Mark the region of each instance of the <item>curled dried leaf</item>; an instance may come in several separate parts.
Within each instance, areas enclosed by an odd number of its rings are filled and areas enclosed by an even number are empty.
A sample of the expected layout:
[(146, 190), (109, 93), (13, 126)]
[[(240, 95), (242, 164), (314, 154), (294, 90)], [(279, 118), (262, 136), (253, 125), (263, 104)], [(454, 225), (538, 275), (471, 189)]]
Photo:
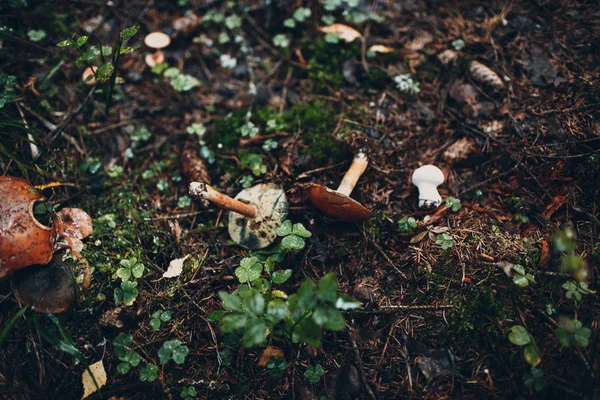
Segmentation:
[(368, 52), (379, 53), (385, 54), (388, 53), (392, 53), (396, 51), (394, 48), (383, 45), (372, 45), (372, 46), (368, 48)]
[(324, 33), (328, 33), (333, 34), (339, 36), (343, 40), (347, 42), (351, 42), (358, 38), (362, 38), (362, 35), (355, 29), (343, 24), (334, 24), (318, 28), (318, 30)]

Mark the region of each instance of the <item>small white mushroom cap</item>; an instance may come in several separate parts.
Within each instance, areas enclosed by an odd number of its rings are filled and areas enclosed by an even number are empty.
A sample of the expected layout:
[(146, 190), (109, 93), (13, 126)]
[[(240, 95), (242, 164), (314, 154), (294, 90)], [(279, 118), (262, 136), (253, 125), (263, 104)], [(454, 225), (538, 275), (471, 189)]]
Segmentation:
[(412, 183), (419, 189), (419, 207), (437, 207), (441, 204), (442, 200), (441, 196), (437, 190), (437, 187), (444, 182), (444, 175), (441, 169), (433, 165), (426, 165), (416, 169), (412, 175)]
[(169, 36), (162, 32), (154, 32), (149, 34), (145, 37), (144, 42), (148, 47), (156, 49), (161, 49), (168, 46), (171, 40)]

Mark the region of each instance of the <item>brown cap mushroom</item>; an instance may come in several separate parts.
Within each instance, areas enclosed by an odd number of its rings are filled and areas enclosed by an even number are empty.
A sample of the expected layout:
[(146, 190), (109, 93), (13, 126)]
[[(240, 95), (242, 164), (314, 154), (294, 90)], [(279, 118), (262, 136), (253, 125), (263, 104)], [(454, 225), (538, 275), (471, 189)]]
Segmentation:
[(165, 61), (165, 57), (163, 51), (161, 50), (169, 45), (171, 41), (170, 37), (166, 34), (162, 32), (152, 32), (145, 37), (144, 42), (148, 47), (156, 49), (154, 53), (146, 55), (145, 61), (148, 66), (152, 67)]
[(228, 231), (233, 241), (254, 250), (266, 247), (273, 242), (277, 235), (275, 231), (283, 222), (287, 216), (288, 206), (285, 193), (281, 187), (271, 183), (257, 185), (241, 191), (234, 199), (219, 192), (209, 185), (199, 182), (191, 182), (189, 191), (192, 196), (208, 200), (220, 207), (231, 211), (229, 218)]
[(41, 224), (33, 215), (33, 206), (37, 202), (45, 199), (26, 179), (7, 176), (0, 176), (0, 225), (0, 279), (19, 269), (35, 264), (45, 264), (50, 261), (54, 252), (52, 229)]
[(82, 276), (82, 286), (89, 286), (90, 274), (90, 269), (87, 261), (74, 252), (72, 257), (66, 256), (64, 251), (55, 254), (48, 265), (37, 265), (15, 272), (11, 278), (11, 285), (16, 298), (23, 304), (30, 306), (34, 311), (44, 313), (61, 313), (67, 311), (77, 298), (77, 286), (73, 271), (78, 269)]
[(364, 152), (360, 151), (354, 158), (352, 163), (349, 169), (346, 173), (341, 183), (336, 191), (319, 184), (310, 184), (308, 188), (308, 193), (311, 200), (315, 205), (329, 217), (338, 221), (351, 222), (355, 222), (367, 220), (372, 217), (372, 213), (358, 202), (349, 197), (358, 180), (368, 166), (368, 158)]

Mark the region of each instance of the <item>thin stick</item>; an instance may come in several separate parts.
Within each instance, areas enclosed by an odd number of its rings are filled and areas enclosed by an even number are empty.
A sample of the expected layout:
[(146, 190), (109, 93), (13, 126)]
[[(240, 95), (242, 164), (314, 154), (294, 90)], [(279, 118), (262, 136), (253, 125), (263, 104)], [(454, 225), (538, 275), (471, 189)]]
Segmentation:
[(190, 194), (194, 197), (208, 200), (219, 207), (227, 210), (236, 212), (250, 218), (255, 218), (257, 215), (257, 207), (241, 202), (219, 192), (209, 185), (202, 182), (191, 182), (189, 188)]

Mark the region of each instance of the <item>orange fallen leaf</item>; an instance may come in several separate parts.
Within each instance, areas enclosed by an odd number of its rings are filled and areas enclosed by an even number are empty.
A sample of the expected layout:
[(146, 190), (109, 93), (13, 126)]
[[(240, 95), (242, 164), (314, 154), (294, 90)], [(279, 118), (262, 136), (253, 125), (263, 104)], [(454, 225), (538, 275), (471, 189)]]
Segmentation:
[(271, 357), (283, 357), (283, 351), (280, 349), (276, 347), (272, 346), (267, 346), (261, 355), (257, 364), (258, 367), (265, 367), (268, 361)]
[(318, 30), (324, 33), (328, 33), (333, 34), (338, 36), (342, 39), (347, 42), (351, 42), (358, 38), (362, 38), (362, 35), (356, 30), (346, 25), (340, 24), (334, 24), (318, 28)]

